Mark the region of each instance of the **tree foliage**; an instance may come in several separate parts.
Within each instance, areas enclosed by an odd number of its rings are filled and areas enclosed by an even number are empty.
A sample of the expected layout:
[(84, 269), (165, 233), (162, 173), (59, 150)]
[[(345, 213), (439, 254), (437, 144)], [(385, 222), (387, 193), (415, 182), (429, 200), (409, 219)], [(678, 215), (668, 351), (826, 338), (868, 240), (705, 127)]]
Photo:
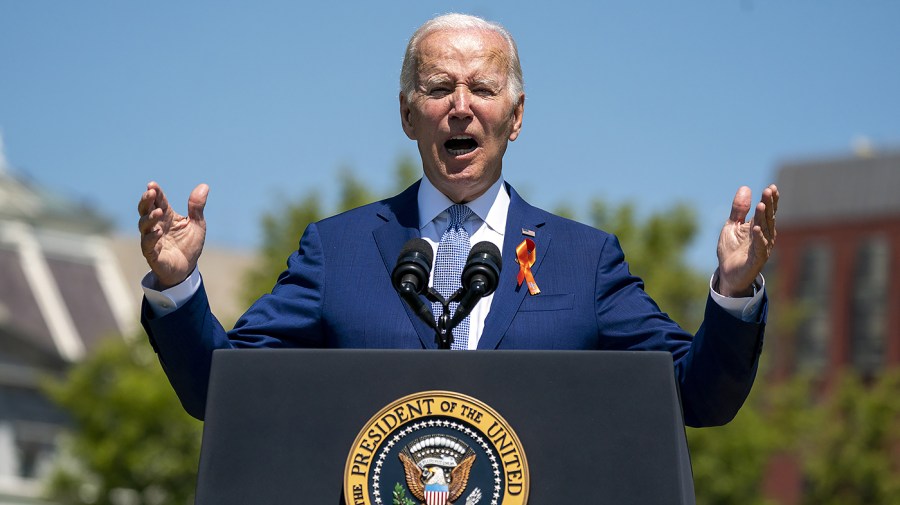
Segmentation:
[(900, 373), (892, 370), (868, 385), (855, 373), (843, 373), (832, 390), (827, 392), (823, 401), (809, 416), (812, 428), (797, 433), (797, 452), (802, 458), (807, 484), (803, 505), (900, 505), (900, 393)]
[(285, 269), (285, 260), (291, 252), (297, 249), (299, 238), (309, 224), (322, 218), (321, 206), (317, 194), (311, 193), (296, 202), (286, 202), (278, 205), (279, 211), (270, 211), (263, 215), (261, 222), (263, 237), (262, 244), (259, 249), (259, 262), (252, 268), (245, 274), (242, 298), (248, 306), (260, 296), (270, 290), (281, 271)]
[(811, 383), (807, 378), (801, 378), (783, 383), (772, 383), (764, 373), (760, 373), (747, 401), (735, 418), (725, 426), (706, 428), (687, 428), (696, 495), (698, 505), (772, 505), (776, 503), (764, 494), (764, 482), (772, 457), (780, 452), (791, 452), (798, 434), (810, 429), (812, 406), (809, 395)]
[(192, 503), (200, 445), (202, 425), (185, 412), (173, 392), (152, 350), (142, 337), (130, 343), (121, 337), (107, 340), (84, 361), (71, 369), (65, 380), (52, 382), (47, 385), (48, 394), (71, 416), (74, 430), (62, 446), (61, 460), (50, 481), (49, 494), (60, 504), (135, 505), (180, 504)]
[[(592, 225), (618, 236), (631, 272), (645, 280), (645, 289), (661, 308), (682, 326), (690, 330), (697, 330), (701, 321), (709, 287), (708, 280), (711, 272), (699, 272), (687, 263), (686, 254), (698, 231), (696, 215), (690, 206), (680, 203), (641, 218), (634, 203), (626, 203), (615, 206), (598, 199), (592, 202), (590, 211)], [(701, 505), (766, 505), (770, 503), (762, 496), (761, 487), (769, 458), (777, 447), (785, 442), (770, 426), (771, 415), (784, 415), (776, 406), (788, 403), (780, 398), (792, 392), (787, 390), (776, 392), (760, 379), (747, 403), (733, 421), (726, 426), (714, 428), (688, 429), (688, 434), (697, 503)], [(711, 251), (716, 244), (708, 244)]]
[(768, 460), (776, 445), (776, 438), (759, 407), (759, 399), (756, 393), (748, 402), (732, 422), (720, 427), (695, 429), (688, 427), (689, 444), (696, 496), (698, 505), (766, 505), (771, 503), (762, 496), (761, 487)]
[[(625, 203), (618, 206), (612, 206), (602, 200), (597, 199), (592, 202), (590, 212), (592, 224), (598, 228), (616, 235), (625, 253), (631, 272), (645, 280), (645, 290), (671, 318), (690, 331), (695, 331), (702, 320), (708, 289), (708, 277), (711, 273), (699, 273), (686, 262), (687, 249), (696, 237), (698, 230), (696, 214), (688, 204), (678, 203), (667, 209), (652, 213), (644, 219), (639, 218), (636, 206), (632, 203)], [(709, 244), (710, 249), (714, 250), (715, 244)]]
[[(308, 225), (321, 219), (328, 215), (322, 208), (317, 192), (311, 191), (303, 197), (293, 202), (279, 202), (275, 208), (265, 213), (261, 220), (263, 234), (259, 264), (246, 273), (242, 298), (248, 306), (262, 295), (270, 291), (280, 273), (285, 270), (287, 258), (298, 248), (299, 239)], [(339, 171), (340, 194), (335, 214), (370, 203), (387, 195), (375, 191), (363, 178), (359, 178), (346, 168)], [(395, 168), (395, 185), (387, 193), (394, 193), (405, 188), (419, 177), (421, 170), (414, 160), (408, 157), (400, 157)]]
[[(900, 504), (900, 457), (900, 394), (900, 377), (890, 374), (867, 386), (850, 372), (818, 403), (817, 383), (804, 375), (776, 384), (767, 373), (764, 352), (764, 361), (750, 397), (735, 419), (726, 426), (700, 429), (687, 428), (697, 505), (766, 505), (776, 503), (763, 492), (771, 458), (780, 453), (796, 454), (806, 481), (803, 504)], [(644, 279), (646, 290), (672, 318), (688, 329), (695, 329), (701, 321), (710, 272), (697, 272), (686, 263), (686, 250), (696, 236), (697, 224), (694, 212), (686, 204), (678, 204), (640, 219), (635, 205), (629, 203), (613, 206), (596, 199), (591, 208), (592, 225), (618, 235), (631, 271)], [(798, 320), (800, 308), (783, 301), (777, 305), (768, 337), (767, 351), (771, 353), (780, 334), (791, 334), (790, 328)], [(778, 281), (770, 277), (769, 285)], [(571, 209), (562, 209), (571, 215)]]
[(798, 376), (779, 384), (772, 384), (764, 378), (758, 379), (750, 398), (735, 420), (723, 427), (688, 430), (698, 505), (760, 505), (773, 503), (763, 495), (763, 480), (771, 457), (777, 454), (790, 454), (795, 459), (804, 478), (801, 505), (900, 505), (900, 394), (900, 371), (890, 371), (867, 382), (851, 369), (841, 370), (833, 384), (828, 385), (807, 376)]

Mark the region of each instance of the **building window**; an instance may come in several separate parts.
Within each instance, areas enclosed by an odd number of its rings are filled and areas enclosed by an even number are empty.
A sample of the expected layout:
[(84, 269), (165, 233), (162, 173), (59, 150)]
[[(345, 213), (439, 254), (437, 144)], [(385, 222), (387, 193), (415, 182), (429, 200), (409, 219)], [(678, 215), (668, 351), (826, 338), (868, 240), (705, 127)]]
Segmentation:
[(852, 364), (865, 376), (869, 376), (877, 372), (884, 363), (885, 346), (887, 330), (887, 304), (889, 271), (889, 243), (882, 237), (874, 237), (862, 243), (856, 257), (854, 272), (850, 342)]
[(796, 354), (797, 371), (817, 373), (823, 370), (827, 362), (827, 351), (831, 328), (829, 318), (829, 304), (831, 299), (830, 286), (831, 272), (833, 260), (831, 251), (825, 244), (814, 244), (804, 251), (800, 271), (797, 296), (802, 311), (802, 315), (797, 331)]

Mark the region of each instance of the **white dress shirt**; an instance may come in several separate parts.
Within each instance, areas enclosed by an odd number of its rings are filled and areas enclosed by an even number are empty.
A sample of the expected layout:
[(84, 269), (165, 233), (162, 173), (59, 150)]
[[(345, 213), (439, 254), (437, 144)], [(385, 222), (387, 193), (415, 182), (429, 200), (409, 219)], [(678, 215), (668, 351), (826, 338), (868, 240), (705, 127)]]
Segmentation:
[[(470, 236), (471, 246), (483, 241), (490, 241), (502, 252), (505, 228), (510, 199), (502, 177), (478, 198), (465, 204), (474, 212), (462, 225)], [(419, 224), (420, 236), (431, 244), (435, 254), (442, 235), (448, 226), (450, 217), (447, 209), (455, 203), (435, 188), (427, 178), (423, 176), (418, 193)], [(468, 349), (476, 349), (493, 298), (493, 294), (481, 299), (470, 314)], [(430, 283), (433, 285), (434, 269)]]

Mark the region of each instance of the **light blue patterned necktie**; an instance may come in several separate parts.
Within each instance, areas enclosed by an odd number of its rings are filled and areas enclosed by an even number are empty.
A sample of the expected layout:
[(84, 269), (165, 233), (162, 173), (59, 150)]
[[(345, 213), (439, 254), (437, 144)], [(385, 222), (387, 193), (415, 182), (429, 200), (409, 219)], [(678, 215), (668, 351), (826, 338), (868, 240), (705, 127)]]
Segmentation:
[[(450, 215), (450, 221), (448, 227), (444, 232), (439, 243), (435, 261), (433, 287), (447, 300), (461, 285), (461, 274), (471, 247), (469, 234), (461, 224), (473, 213), (470, 208), (461, 204), (456, 204), (447, 209)], [(452, 331), (454, 339), (450, 349), (459, 350), (468, 349), (469, 323), (470, 319), (467, 315)], [(437, 322), (442, 311), (442, 307), (440, 303), (433, 302), (432, 310)], [(458, 303), (450, 303), (450, 318), (455, 313)]]

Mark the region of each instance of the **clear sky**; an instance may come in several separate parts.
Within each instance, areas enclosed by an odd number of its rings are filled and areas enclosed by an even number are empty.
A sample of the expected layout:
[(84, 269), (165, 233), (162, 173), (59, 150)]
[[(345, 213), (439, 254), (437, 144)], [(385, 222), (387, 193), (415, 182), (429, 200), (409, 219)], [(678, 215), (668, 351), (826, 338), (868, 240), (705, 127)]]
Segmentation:
[[(53, 190), (93, 204), (136, 238), (136, 203), (148, 180), (159, 180), (178, 210), (185, 211), (187, 193), (200, 181), (211, 185), (207, 216), (211, 243), (250, 248), (260, 241), (258, 218), (283, 200), (318, 190), (329, 206), (336, 199), (338, 167), (348, 166), (380, 193), (393, 185), (391, 169), (399, 155), (416, 155), (415, 146), (400, 130), (397, 98), (399, 66), (408, 36), (425, 20), (450, 8), (444, 2), (158, 1), (0, 1), (0, 125), (11, 169)], [(516, 1), (454, 2), (452, 10), (480, 15), (505, 25), (518, 40), (525, 76), (527, 97), (522, 135), (511, 145), (504, 162), (504, 176), (534, 204), (551, 209), (562, 203), (583, 211), (593, 195), (615, 202), (635, 200), (645, 212), (687, 200), (698, 209), (703, 231), (690, 257), (696, 265), (711, 269), (715, 262), (715, 240), (737, 186), (747, 183), (756, 193), (775, 177), (774, 168), (785, 160), (849, 153), (855, 138), (867, 137), (878, 150), (900, 147), (900, 0), (681, 0), (549, 2)]]

